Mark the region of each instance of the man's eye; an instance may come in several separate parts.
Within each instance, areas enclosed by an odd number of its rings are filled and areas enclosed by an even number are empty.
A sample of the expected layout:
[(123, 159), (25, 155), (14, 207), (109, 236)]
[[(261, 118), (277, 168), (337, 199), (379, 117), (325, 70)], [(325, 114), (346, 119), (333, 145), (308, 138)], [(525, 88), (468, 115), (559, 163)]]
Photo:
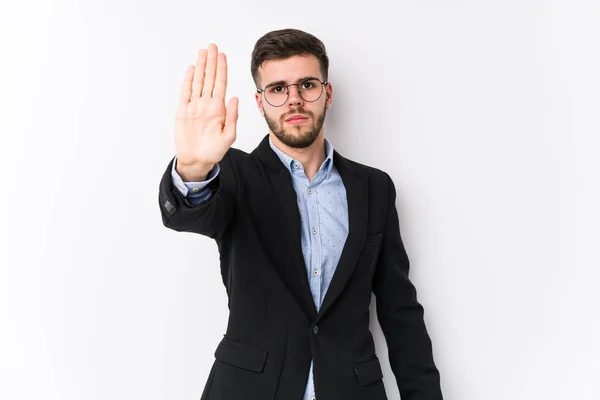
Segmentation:
[(312, 82), (308, 81), (302, 83), (302, 87), (305, 89), (309, 89), (313, 87), (315, 85)]
[(274, 86), (270, 88), (269, 87), (269, 91), (275, 93), (279, 93), (283, 91), (283, 87), (281, 86)]

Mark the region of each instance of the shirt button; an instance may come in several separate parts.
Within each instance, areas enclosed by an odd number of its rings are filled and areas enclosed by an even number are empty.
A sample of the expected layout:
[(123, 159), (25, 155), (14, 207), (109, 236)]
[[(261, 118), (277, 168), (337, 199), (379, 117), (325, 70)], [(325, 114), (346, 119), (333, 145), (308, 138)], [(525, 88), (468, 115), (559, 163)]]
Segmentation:
[(318, 275), (319, 271), (318, 273), (318, 270), (314, 270), (314, 275)]
[(310, 194), (312, 194), (312, 190), (310, 187), (308, 190), (309, 195)]
[(312, 231), (313, 234), (316, 234), (317, 232), (316, 228), (313, 228)]
[(192, 192), (198, 192), (199, 190), (199, 188), (198, 187), (194, 187), (193, 189), (192, 187)]
[(318, 333), (318, 329), (319, 330), (317, 325), (316, 325), (314, 326), (313, 327), (313, 334), (317, 335), (316, 334)]
[(298, 164), (294, 164), (294, 168), (298, 169), (299, 168)]

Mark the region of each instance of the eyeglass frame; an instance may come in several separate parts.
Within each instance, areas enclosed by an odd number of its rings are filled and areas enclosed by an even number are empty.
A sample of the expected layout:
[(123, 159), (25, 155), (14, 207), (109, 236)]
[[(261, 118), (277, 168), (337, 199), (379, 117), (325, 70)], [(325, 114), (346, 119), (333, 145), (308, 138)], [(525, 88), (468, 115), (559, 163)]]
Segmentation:
[[(321, 81), (320, 79), (313, 77), (309, 77), (311, 78), (306, 78), (302, 80), (295, 84), (287, 84), (289, 85), (281, 84), (271, 84), (267, 86), (263, 89), (257, 89), (257, 92), (262, 94), (269, 105), (273, 107), (280, 107), (286, 104), (289, 99), (289, 92), (290, 94), (289, 87), (292, 86), (298, 86), (298, 94), (304, 101), (309, 102), (314, 102), (318, 101), (321, 97), (323, 93), (323, 89), (326, 87), (324, 86), (330, 82), (326, 81)], [(316, 80), (322, 84), (321, 91), (320, 95), (316, 99), (311, 101), (307, 100), (302, 96), (301, 91), (299, 85), (305, 82), (311, 80)], [(285, 101), (281, 105), (277, 106), (273, 105), (268, 101), (265, 93), (266, 89), (270, 87), (274, 87), (275, 86), (282, 86), (286, 88), (287, 93), (287, 97)]]

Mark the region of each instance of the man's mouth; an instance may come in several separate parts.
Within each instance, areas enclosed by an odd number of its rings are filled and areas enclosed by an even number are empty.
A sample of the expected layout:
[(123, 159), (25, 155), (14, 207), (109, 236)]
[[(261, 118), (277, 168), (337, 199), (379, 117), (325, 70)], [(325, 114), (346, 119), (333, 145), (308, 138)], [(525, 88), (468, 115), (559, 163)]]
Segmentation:
[(299, 123), (308, 120), (308, 118), (302, 115), (298, 114), (294, 114), (286, 119), (286, 122), (291, 123)]

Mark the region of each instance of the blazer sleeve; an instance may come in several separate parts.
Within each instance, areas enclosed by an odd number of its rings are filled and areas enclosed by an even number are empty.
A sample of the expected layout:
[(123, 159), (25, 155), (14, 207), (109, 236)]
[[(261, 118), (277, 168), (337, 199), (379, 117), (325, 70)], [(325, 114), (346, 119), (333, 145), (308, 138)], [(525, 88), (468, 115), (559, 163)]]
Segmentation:
[(218, 238), (223, 236), (235, 217), (235, 199), (237, 183), (230, 155), (231, 148), (219, 163), (220, 167), (220, 172), (208, 185), (211, 191), (210, 197), (201, 203), (194, 205), (172, 184), (172, 169), (175, 157), (169, 162), (160, 182), (158, 198), (163, 225), (176, 231), (197, 233), (213, 238)]
[(416, 288), (409, 279), (409, 261), (401, 237), (397, 210), (395, 205), (396, 193), (394, 184), (388, 174), (389, 192), (388, 215), (380, 254), (377, 264), (373, 282), (373, 291), (376, 297), (376, 311), (388, 348), (390, 364), (398, 385), (399, 391), (403, 400), (442, 400), (439, 372), (434, 362), (432, 351), (432, 344), (424, 322), (424, 309), (417, 299)]

